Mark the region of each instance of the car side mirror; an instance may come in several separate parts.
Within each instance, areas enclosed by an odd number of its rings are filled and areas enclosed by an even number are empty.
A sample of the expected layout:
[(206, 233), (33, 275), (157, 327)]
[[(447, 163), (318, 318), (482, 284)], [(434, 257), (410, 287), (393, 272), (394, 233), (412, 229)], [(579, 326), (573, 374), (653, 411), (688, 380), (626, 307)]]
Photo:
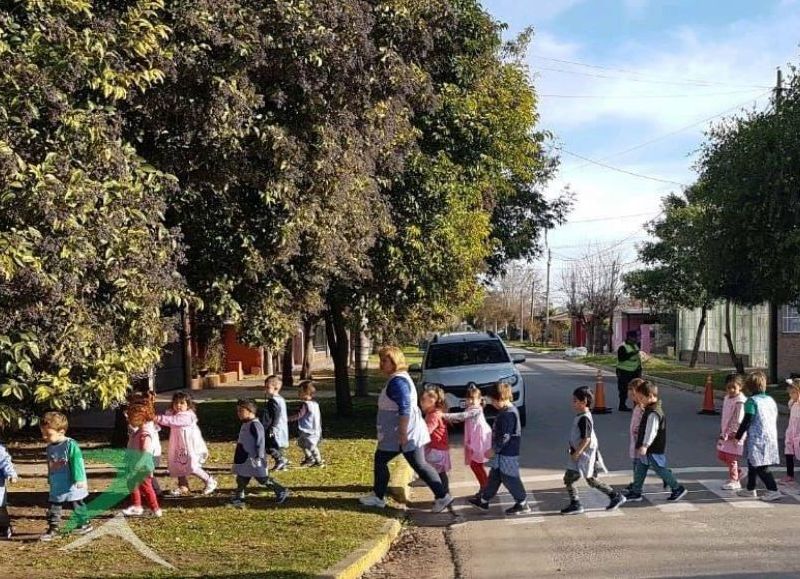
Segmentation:
[(409, 366), (409, 372), (412, 373), (421, 373), (422, 369), (421, 365), (417, 363), (416, 363)]
[(515, 364), (521, 364), (526, 362), (526, 358), (525, 355), (521, 354), (516, 354), (512, 356), (512, 362)]

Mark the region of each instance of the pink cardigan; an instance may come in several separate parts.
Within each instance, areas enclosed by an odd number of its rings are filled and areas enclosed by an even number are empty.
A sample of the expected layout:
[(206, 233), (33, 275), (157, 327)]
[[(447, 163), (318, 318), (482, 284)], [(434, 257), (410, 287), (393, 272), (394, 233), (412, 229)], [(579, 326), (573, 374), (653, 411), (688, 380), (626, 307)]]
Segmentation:
[(800, 453), (800, 402), (797, 403), (789, 402), (790, 415), (789, 422), (785, 434), (785, 454), (789, 455), (798, 456)]
[(170, 429), (168, 460), (168, 466), (170, 477), (187, 477), (200, 468), (201, 464), (205, 462), (208, 456), (208, 449), (203, 439), (197, 423), (197, 418), (194, 412), (190, 410), (173, 414), (171, 410), (165, 414), (157, 416), (156, 421), (159, 425)]
[(631, 459), (637, 459), (636, 446), (637, 438), (640, 425), (643, 414), (643, 408), (637, 404), (632, 409), (629, 431), (630, 436), (629, 445), (629, 455)]
[(718, 451), (738, 456), (743, 454), (745, 436), (741, 441), (736, 441), (735, 436), (744, 418), (744, 406), (747, 398), (741, 393), (734, 397), (726, 396), (723, 403), (721, 421), (720, 438), (717, 445)]

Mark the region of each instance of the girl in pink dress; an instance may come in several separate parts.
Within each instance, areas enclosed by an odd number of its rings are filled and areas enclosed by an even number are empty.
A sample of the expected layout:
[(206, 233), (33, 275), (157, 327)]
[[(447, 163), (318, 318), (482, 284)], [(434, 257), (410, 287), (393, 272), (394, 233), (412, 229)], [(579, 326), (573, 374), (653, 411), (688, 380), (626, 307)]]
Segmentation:
[(742, 471), (739, 467), (739, 462), (743, 454), (745, 437), (740, 441), (736, 441), (736, 434), (744, 418), (745, 412), (744, 408), (747, 398), (742, 392), (743, 384), (743, 378), (736, 374), (730, 374), (726, 380), (726, 396), (723, 403), (721, 422), (721, 429), (717, 445), (718, 457), (729, 469), (729, 479), (723, 486), (723, 490), (740, 490)]
[(789, 422), (785, 434), (785, 454), (787, 475), (778, 482), (784, 484), (789, 484), (794, 482), (794, 468), (795, 458), (800, 452), (800, 379), (787, 380), (787, 390), (790, 398), (789, 402), (790, 416)]
[(171, 492), (171, 496), (176, 497), (190, 494), (188, 476), (195, 476), (204, 482), (205, 486), (203, 491), (203, 495), (210, 495), (217, 487), (217, 481), (202, 469), (201, 465), (205, 462), (208, 456), (208, 449), (197, 424), (196, 407), (190, 396), (182, 392), (178, 392), (173, 396), (171, 409), (164, 414), (156, 417), (156, 424), (170, 429), (168, 460), (169, 475), (178, 479), (178, 487)]
[(443, 415), (444, 420), (450, 423), (464, 423), (464, 452), (465, 462), (473, 472), (480, 486), (478, 493), (486, 486), (488, 479), (485, 464), (487, 462), (486, 453), (492, 446), (492, 431), (485, 418), (483, 408), (483, 400), (481, 392), (475, 385), (468, 387), (466, 395), (466, 404), (465, 411), (460, 413), (451, 413)]

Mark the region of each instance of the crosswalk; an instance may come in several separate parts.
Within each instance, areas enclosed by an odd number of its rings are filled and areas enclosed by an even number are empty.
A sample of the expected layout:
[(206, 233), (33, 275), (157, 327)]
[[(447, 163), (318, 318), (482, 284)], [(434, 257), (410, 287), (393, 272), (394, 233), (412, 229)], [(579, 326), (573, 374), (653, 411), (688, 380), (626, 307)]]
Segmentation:
[[(666, 514), (684, 514), (721, 508), (763, 510), (785, 507), (800, 508), (800, 487), (780, 487), (784, 497), (778, 502), (763, 502), (760, 498), (742, 497), (731, 491), (722, 490), (725, 480), (704, 478), (681, 481), (689, 492), (683, 500), (673, 503), (666, 500), (670, 493), (659, 483), (647, 483), (643, 489), (644, 501), (627, 504), (615, 511), (606, 511), (609, 499), (601, 492), (585, 486), (579, 487), (581, 501), (584, 507), (584, 513), (574, 516), (589, 519), (621, 518), (635, 516), (644, 508), (655, 509)], [(563, 488), (529, 489), (528, 501), (532, 511), (529, 515), (507, 516), (504, 511), (515, 502), (507, 493), (501, 492), (491, 504), (488, 512), (482, 512), (469, 505), (464, 497), (457, 499), (452, 509), (456, 524), (494, 520), (502, 520), (511, 525), (532, 525), (561, 520), (560, 510), (566, 504), (567, 496)]]

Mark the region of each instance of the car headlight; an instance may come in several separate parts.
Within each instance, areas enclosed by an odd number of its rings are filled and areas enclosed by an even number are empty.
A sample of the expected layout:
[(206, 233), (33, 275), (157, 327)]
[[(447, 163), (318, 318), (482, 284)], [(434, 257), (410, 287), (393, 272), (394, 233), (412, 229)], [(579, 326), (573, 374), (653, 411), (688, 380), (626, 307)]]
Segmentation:
[(517, 385), (519, 381), (519, 377), (517, 374), (514, 374), (504, 377), (499, 380), (500, 383), (506, 383), (513, 387)]

